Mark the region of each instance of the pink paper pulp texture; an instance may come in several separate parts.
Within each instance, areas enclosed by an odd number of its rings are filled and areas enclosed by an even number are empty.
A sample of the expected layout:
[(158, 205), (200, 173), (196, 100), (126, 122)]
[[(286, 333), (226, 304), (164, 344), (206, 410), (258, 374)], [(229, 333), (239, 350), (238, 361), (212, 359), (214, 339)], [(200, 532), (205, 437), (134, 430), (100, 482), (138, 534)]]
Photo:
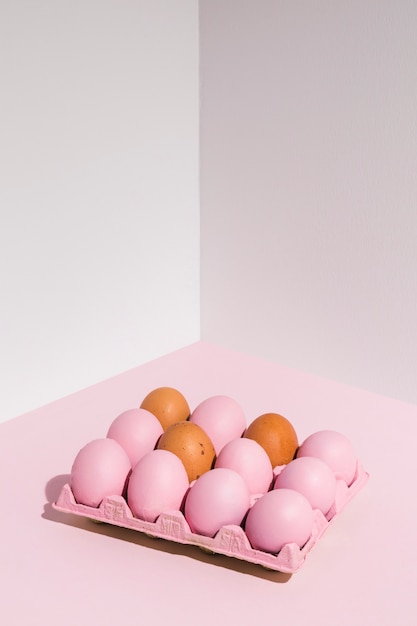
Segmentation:
[[(225, 555), (263, 566), (268, 569), (293, 574), (301, 569), (308, 554), (331, 524), (342, 511), (346, 505), (364, 485), (368, 479), (368, 475), (359, 464), (355, 482), (348, 488), (344, 481), (339, 480), (334, 504), (325, 517), (319, 510), (314, 510), (311, 536), (301, 548), (295, 544), (285, 545), (278, 554), (272, 554), (263, 550), (252, 548), (246, 535), (238, 523), (221, 526), (215, 534), (214, 538), (193, 532), (182, 513), (177, 509), (162, 513), (154, 523), (134, 517), (124, 498), (118, 496), (106, 497), (98, 509), (76, 503), (69, 485), (64, 485), (57, 502), (54, 506), (57, 510), (135, 530), (160, 538), (184, 544), (194, 545), (211, 552)], [(201, 500), (195, 503), (201, 506)], [(243, 518), (243, 509), (239, 519)], [(212, 521), (205, 525), (210, 527)]]

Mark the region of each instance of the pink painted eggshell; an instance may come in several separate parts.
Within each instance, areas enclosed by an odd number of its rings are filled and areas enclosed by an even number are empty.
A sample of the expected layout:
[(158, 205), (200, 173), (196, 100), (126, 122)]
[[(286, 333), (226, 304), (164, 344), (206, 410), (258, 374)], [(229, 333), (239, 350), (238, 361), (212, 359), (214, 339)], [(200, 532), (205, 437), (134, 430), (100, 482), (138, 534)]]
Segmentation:
[(287, 544), (294, 543), (301, 547), (307, 542), (311, 534), (313, 525), (313, 510), (309, 502), (302, 494), (290, 489), (277, 489), (267, 493), (257, 500), (249, 512), (246, 520), (245, 529), (248, 538), (253, 548), (276, 554)]
[(306, 456), (317, 457), (324, 461), (333, 471), (337, 479), (342, 479), (348, 486), (353, 482), (357, 467), (357, 459), (352, 444), (346, 436), (338, 432), (330, 430), (323, 430), (314, 433), (307, 437), (297, 451), (297, 458)]
[(319, 458), (311, 457), (298, 457), (284, 467), (275, 480), (274, 489), (285, 488), (294, 490), (304, 495), (310, 503), (313, 509), (318, 509), (325, 515), (334, 503), (336, 491), (336, 478), (330, 467)]
[(204, 400), (195, 408), (190, 417), (190, 421), (200, 426), (207, 434), (210, 438), (218, 455), (223, 447), (227, 443), (233, 439), (241, 437), (246, 427), (246, 419), (243, 410), (237, 401), (230, 397), (223, 395), (216, 395)]
[(135, 516), (145, 521), (154, 522), (161, 513), (173, 510), (180, 510), (185, 495), (189, 487), (188, 477), (184, 466), (180, 459), (172, 452), (165, 450), (153, 450), (142, 457), (133, 470), (129, 480), (127, 492), (127, 503)]
[(115, 440), (106, 438), (91, 441), (82, 448), (77, 455), (72, 466), (70, 483), (75, 498), (78, 503), (94, 507), (99, 506), (105, 496), (122, 495), (125, 489), (128, 476), (131, 470), (131, 463), (125, 450)]
[(199, 477), (191, 487), (185, 501), (185, 517), (193, 533), (213, 537), (221, 527), (228, 525), (240, 525), (250, 505), (250, 495), (244, 479), (234, 470), (223, 468), (215, 468)]
[(163, 433), (163, 429), (161, 424), (157, 418), (150, 412), (144, 409), (139, 408), (135, 408), (126, 411), (117, 416), (111, 424), (106, 437), (116, 440), (126, 451), (130, 459), (132, 467), (147, 453), (154, 449), (159, 438)]
[(262, 446), (252, 439), (242, 438), (238, 438), (227, 443), (222, 449), (216, 460), (215, 465), (216, 468), (226, 468), (231, 469), (239, 473), (245, 481), (250, 494), (253, 495), (265, 493), (271, 485), (273, 478), (273, 473), (271, 464), (268, 456)]

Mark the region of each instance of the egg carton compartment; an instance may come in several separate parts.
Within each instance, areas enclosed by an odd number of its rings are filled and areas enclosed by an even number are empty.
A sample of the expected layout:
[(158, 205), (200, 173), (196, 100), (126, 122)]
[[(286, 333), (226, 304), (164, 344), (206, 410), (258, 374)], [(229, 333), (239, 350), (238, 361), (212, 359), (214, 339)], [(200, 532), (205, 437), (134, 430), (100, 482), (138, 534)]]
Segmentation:
[[(252, 548), (244, 531), (240, 526), (232, 525), (222, 527), (213, 538), (196, 534), (192, 532), (182, 512), (177, 510), (162, 513), (155, 522), (147, 522), (134, 517), (125, 499), (121, 496), (113, 496), (105, 497), (97, 509), (76, 502), (69, 484), (64, 485), (57, 500), (52, 507), (59, 511), (80, 516), (94, 521), (134, 530), (156, 538), (164, 539), (178, 543), (195, 546), (212, 553), (231, 557), (262, 566), (270, 570), (291, 574), (299, 572), (311, 550), (349, 502), (365, 484), (370, 476), (358, 462), (354, 480), (349, 487), (343, 480), (338, 480), (334, 504), (325, 517), (319, 510), (315, 509), (311, 537), (301, 549), (295, 544), (286, 544), (278, 554), (271, 554)], [(279, 473), (280, 467), (275, 472)]]

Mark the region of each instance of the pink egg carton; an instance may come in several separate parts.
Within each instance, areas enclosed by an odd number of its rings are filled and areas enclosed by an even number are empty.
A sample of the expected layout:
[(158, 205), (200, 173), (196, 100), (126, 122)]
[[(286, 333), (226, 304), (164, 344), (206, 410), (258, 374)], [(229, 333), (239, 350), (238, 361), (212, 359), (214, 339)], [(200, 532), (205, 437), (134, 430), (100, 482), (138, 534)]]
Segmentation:
[[(222, 527), (213, 538), (193, 533), (181, 511), (168, 511), (160, 515), (155, 522), (147, 522), (134, 517), (125, 499), (121, 496), (110, 496), (105, 498), (97, 509), (77, 503), (72, 492), (69, 484), (64, 485), (57, 501), (52, 506), (57, 510), (104, 523), (137, 531), (152, 537), (166, 539), (177, 543), (195, 546), (209, 552), (231, 557), (262, 566), (270, 570), (292, 574), (300, 570), (311, 550), (349, 502), (365, 484), (369, 476), (359, 462), (353, 483), (348, 487), (343, 480), (338, 480), (335, 501), (326, 517), (319, 510), (315, 510), (312, 533), (306, 544), (301, 548), (292, 543), (284, 546), (277, 555), (253, 549), (243, 529), (235, 524)], [(275, 472), (276, 476), (282, 468), (276, 468)]]

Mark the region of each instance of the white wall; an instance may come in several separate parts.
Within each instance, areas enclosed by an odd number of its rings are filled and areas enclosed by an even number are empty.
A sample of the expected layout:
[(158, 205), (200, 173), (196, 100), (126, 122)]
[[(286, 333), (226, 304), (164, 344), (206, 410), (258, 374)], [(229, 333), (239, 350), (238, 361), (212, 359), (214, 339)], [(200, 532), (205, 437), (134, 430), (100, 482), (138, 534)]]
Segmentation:
[(194, 0), (151, 0), (143, 1), (77, 0), (70, 2), (43, 0), (36, 2), (17, 0), (0, 4), (0, 419), (14, 416), (199, 339), (198, 90), (198, 3)]
[(413, 0), (365, 0), (346, 2), (339, 0), (204, 0), (200, 1), (202, 106), (201, 118), (202, 338), (254, 353), (288, 365), (417, 403), (417, 52), (416, 41), (417, 3)]

